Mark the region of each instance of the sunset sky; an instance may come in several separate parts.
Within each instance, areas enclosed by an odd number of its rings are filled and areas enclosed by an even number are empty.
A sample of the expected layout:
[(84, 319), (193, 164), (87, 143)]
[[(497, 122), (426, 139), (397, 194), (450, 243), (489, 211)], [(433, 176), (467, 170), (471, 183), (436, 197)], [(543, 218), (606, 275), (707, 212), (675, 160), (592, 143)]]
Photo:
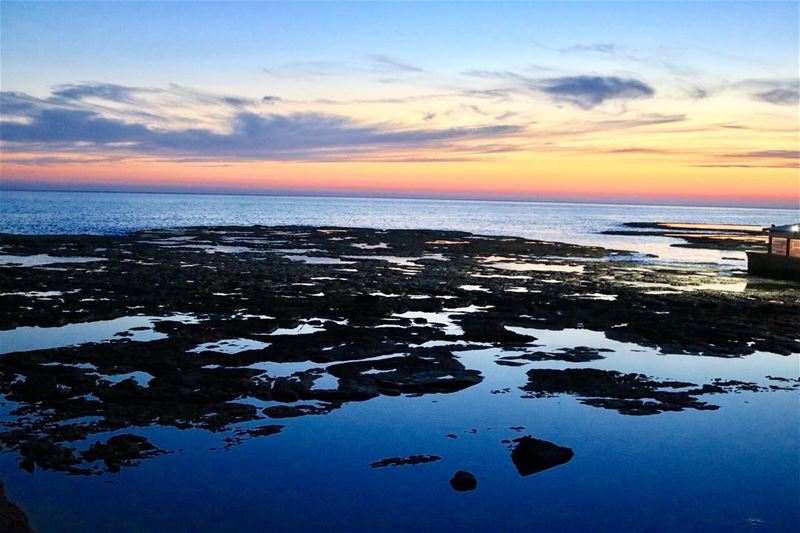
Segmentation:
[(2, 2), (1, 174), (4, 188), (347, 194), (696, 204), (797, 206), (800, 201), (798, 70), (798, 2), (482, 3), (28, 3)]

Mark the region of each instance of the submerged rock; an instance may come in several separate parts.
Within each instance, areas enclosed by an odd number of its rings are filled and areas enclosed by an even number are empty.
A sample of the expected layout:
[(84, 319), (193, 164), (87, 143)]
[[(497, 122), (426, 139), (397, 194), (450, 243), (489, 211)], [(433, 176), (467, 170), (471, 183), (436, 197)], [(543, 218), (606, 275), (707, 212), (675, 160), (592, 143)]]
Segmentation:
[(511, 441), (516, 443), (511, 454), (512, 460), (517, 470), (521, 476), (526, 476), (540, 472), (563, 464), (571, 460), (574, 455), (572, 449), (559, 446), (553, 443), (547, 441), (536, 439), (530, 436), (520, 437)]
[(477, 480), (473, 473), (465, 471), (457, 471), (450, 480), (450, 484), (453, 489), (459, 492), (463, 492), (475, 490), (477, 486)]

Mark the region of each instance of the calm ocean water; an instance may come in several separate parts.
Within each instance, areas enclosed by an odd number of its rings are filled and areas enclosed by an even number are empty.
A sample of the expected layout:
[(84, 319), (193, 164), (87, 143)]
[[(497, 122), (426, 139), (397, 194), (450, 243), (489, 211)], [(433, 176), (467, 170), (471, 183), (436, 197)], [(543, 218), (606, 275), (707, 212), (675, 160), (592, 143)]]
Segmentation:
[(798, 209), (772, 209), (520, 202), (408, 199), (305, 197), (228, 195), (1, 191), (0, 196), (0, 232), (35, 234), (87, 233), (114, 234), (153, 228), (210, 225), (330, 225), (354, 227), (462, 230), (481, 234), (508, 235), (637, 251), (657, 255), (663, 260), (726, 263), (722, 256), (743, 258), (743, 254), (675, 248), (669, 245), (680, 241), (656, 237), (633, 237), (601, 235), (601, 231), (620, 227), (624, 221), (664, 221), (762, 225), (794, 223), (800, 216)]

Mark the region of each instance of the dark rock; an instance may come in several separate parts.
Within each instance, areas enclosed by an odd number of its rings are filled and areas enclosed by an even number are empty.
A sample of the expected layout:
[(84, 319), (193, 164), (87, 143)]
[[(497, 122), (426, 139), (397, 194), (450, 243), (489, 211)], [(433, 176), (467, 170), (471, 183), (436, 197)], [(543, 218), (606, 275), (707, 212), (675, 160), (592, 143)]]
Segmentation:
[(530, 397), (550, 396), (563, 393), (579, 396), (581, 403), (597, 407), (616, 410), (622, 414), (631, 415), (651, 415), (669, 411), (681, 411), (685, 409), (714, 410), (719, 407), (699, 400), (696, 395), (724, 392), (721, 387), (712, 385), (698, 386), (692, 383), (675, 381), (658, 381), (641, 374), (624, 374), (614, 371), (585, 368), (560, 370), (536, 369), (528, 371), (529, 383), (521, 389), (527, 391)]
[(326, 414), (332, 411), (336, 407), (332, 405), (319, 406), (307, 405), (299, 405), (295, 406), (276, 406), (265, 408), (262, 412), (270, 418), (291, 418), (309, 415)]
[(144, 437), (131, 434), (122, 434), (110, 438), (104, 443), (95, 443), (86, 451), (81, 454), (83, 459), (89, 461), (103, 460), (109, 472), (118, 472), (121, 467), (134, 464), (140, 460), (165, 453), (154, 446)]
[(27, 517), (20, 507), (8, 499), (5, 493), (3, 484), (0, 480), (0, 530), (4, 533), (33, 533)]
[(512, 366), (525, 364), (518, 360), (535, 362), (536, 361), (546, 361), (553, 360), (571, 362), (575, 363), (582, 362), (588, 362), (603, 359), (601, 352), (609, 352), (612, 350), (594, 348), (583, 346), (569, 348), (561, 348), (552, 352), (545, 352), (541, 351), (529, 352), (518, 355), (506, 356), (496, 361), (497, 364)]
[(558, 466), (571, 460), (574, 455), (572, 449), (559, 446), (550, 442), (536, 439), (530, 436), (526, 436), (512, 440), (516, 443), (511, 455), (512, 460), (517, 470), (521, 476), (526, 476), (540, 472), (544, 470)]
[(286, 426), (280, 425), (274, 425), (266, 425), (246, 430), (245, 432), (246, 434), (254, 437), (267, 436), (273, 435), (281, 432)]
[(450, 481), (450, 484), (453, 489), (459, 492), (463, 492), (475, 490), (477, 486), (477, 479), (472, 473), (459, 470), (453, 476)]
[(406, 457), (394, 457), (385, 459), (371, 463), (371, 468), (380, 468), (390, 466), (401, 466), (423, 464), (441, 460), (441, 456), (431, 455), (414, 455)]

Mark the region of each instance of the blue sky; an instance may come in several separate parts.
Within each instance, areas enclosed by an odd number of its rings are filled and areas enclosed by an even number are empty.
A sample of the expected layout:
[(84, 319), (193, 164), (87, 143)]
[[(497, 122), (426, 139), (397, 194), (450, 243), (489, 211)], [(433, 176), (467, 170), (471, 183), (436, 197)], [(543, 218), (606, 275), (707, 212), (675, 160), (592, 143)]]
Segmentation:
[(256, 92), (269, 82), (261, 69), (299, 62), (354, 62), (372, 54), (388, 55), (417, 66), (445, 74), (470, 69), (523, 67), (538, 61), (545, 67), (567, 64), (590, 69), (596, 57), (565, 57), (557, 51), (585, 43), (610, 43), (626, 52), (701, 70), (705, 76), (740, 76), (743, 71), (756, 77), (766, 72), (773, 76), (797, 76), (798, 8), (797, 2), (632, 2), (591, 3), (591, 9), (577, 9), (573, 3), (294, 3), (108, 2), (104, 3), (2, 2), (3, 85), (6, 90), (46, 90), (50, 85), (80, 80), (157, 85), (181, 83)]
[(111, 183), (121, 176), (146, 184), (372, 191), (400, 190), (492, 196), (651, 199), (662, 197), (732, 198), (739, 202), (794, 202), (798, 196), (799, 2), (391, 2), (5, 2), (1, 4), (2, 170), (6, 183), (75, 182)]

